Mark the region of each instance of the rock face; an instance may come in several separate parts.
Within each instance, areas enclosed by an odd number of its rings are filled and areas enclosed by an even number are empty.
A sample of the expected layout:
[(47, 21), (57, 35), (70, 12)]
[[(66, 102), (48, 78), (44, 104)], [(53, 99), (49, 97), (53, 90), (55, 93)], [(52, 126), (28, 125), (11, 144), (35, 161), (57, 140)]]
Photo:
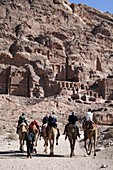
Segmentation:
[(113, 99), (113, 26), (113, 15), (109, 13), (103, 13), (93, 8), (81, 4), (77, 5), (73, 3), (71, 5), (68, 0), (6, 0), (0, 0), (0, 73), (0, 94), (6, 94), (29, 97), (43, 97), (56, 95), (64, 93), (65, 90), (74, 98), (80, 99), (84, 101), (96, 102), (100, 99), (111, 100)]

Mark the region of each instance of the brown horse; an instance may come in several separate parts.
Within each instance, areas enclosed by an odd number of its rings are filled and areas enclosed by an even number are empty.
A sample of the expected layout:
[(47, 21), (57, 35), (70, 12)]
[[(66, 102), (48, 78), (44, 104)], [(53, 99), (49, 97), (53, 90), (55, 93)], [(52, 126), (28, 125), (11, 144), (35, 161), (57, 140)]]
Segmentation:
[[(92, 121), (88, 121), (87, 123), (86, 121), (86, 129), (84, 129), (84, 147), (86, 150), (87, 155), (91, 155), (92, 147), (92, 145), (94, 145), (94, 156), (96, 156), (96, 148), (97, 134), (97, 125), (96, 124), (91, 122)], [(89, 142), (86, 141), (89, 140)], [(93, 142), (94, 144), (92, 144)]]
[[(34, 144), (33, 148), (34, 146), (33, 150), (36, 154), (37, 152), (37, 148), (36, 150), (37, 146), (37, 142), (40, 134), (39, 126), (34, 123), (34, 121), (30, 123), (32, 124), (29, 125), (29, 130), (33, 132), (35, 135), (35, 139)], [(30, 127), (30, 125), (31, 125), (31, 126)]]
[(42, 137), (43, 137), (45, 142), (44, 145), (45, 147), (44, 152), (47, 153), (48, 143), (49, 140), (50, 150), (50, 156), (53, 156), (54, 154), (54, 149), (55, 141), (57, 146), (58, 144), (58, 136), (57, 138), (58, 134), (58, 130), (55, 128), (51, 126), (52, 127), (47, 126), (46, 128), (47, 128), (46, 130), (44, 126), (42, 129)]
[(18, 128), (18, 132), (20, 144), (20, 151), (23, 152), (24, 152), (24, 142), (26, 134), (27, 134), (28, 128), (26, 124), (27, 123), (21, 123)]
[(70, 152), (70, 157), (74, 156), (74, 152), (75, 144), (77, 137), (77, 127), (75, 125), (71, 124), (69, 124), (66, 131), (66, 136), (67, 136), (70, 143), (71, 153)]
[(57, 140), (58, 140), (57, 136), (58, 132), (56, 128), (52, 127), (49, 127), (48, 125), (48, 133), (47, 131), (48, 135), (48, 139), (50, 146), (50, 156), (53, 156), (54, 154), (54, 149), (55, 141), (57, 146), (58, 142)]

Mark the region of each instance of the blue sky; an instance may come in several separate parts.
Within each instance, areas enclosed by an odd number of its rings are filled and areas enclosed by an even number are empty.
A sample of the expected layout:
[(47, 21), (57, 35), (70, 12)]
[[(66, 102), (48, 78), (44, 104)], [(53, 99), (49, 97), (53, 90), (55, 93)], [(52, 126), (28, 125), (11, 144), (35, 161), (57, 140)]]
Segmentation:
[(107, 11), (111, 13), (112, 15), (113, 13), (113, 0), (68, 0), (72, 3), (73, 1), (75, 4), (79, 4), (80, 3), (85, 4), (89, 6), (93, 7), (103, 12), (107, 12)]

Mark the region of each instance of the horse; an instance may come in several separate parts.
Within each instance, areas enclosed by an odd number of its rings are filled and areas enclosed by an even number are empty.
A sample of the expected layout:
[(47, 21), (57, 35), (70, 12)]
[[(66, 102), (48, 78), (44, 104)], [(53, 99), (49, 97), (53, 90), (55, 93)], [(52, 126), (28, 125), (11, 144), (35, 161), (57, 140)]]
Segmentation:
[(55, 127), (51, 126), (50, 128), (48, 125), (47, 129), (48, 139), (50, 147), (50, 154), (48, 155), (53, 156), (54, 154), (54, 149), (55, 141), (57, 146), (58, 144), (58, 136), (57, 138), (58, 134), (58, 131)]
[(50, 154), (48, 155), (53, 156), (54, 154), (54, 149), (55, 141), (57, 146), (58, 144), (58, 132), (57, 128), (56, 128), (52, 126), (46, 126), (48, 127), (43, 126), (42, 131), (42, 136), (44, 139), (45, 143), (44, 144), (44, 148), (45, 146), (44, 152), (47, 153), (48, 143), (49, 141), (50, 149)]
[(23, 152), (24, 152), (24, 142), (26, 134), (27, 134), (28, 128), (26, 124), (27, 123), (21, 123), (18, 127), (18, 132), (20, 144), (20, 151)]
[(77, 137), (77, 127), (75, 125), (71, 124), (70, 123), (67, 127), (66, 131), (66, 135), (68, 138), (70, 145), (71, 152), (70, 153), (70, 157), (74, 156), (74, 152), (75, 144)]
[[(97, 125), (94, 123), (90, 121), (87, 121), (86, 124), (86, 128), (84, 130), (84, 147), (86, 151), (87, 155), (91, 155), (92, 147), (92, 143), (95, 143), (93, 144), (94, 146), (94, 156), (96, 156), (96, 148), (97, 134)], [(89, 142), (86, 141), (89, 140)]]
[(36, 121), (32, 121), (29, 126), (29, 130), (32, 131), (35, 135), (35, 139), (33, 149), (34, 152), (37, 153), (37, 148), (36, 150), (37, 144), (37, 143), (40, 133), (39, 127)]
[(47, 153), (48, 146), (48, 142), (47, 131), (47, 124), (48, 123), (42, 125), (41, 134), (42, 138), (43, 137), (44, 141), (44, 145), (45, 149), (44, 147), (44, 152)]

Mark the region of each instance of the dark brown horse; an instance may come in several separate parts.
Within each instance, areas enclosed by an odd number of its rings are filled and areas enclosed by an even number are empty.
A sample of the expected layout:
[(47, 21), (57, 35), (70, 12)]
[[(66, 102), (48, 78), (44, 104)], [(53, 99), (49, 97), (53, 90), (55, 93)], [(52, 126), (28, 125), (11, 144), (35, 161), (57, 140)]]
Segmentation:
[(75, 125), (71, 124), (69, 124), (66, 131), (66, 136), (67, 136), (70, 143), (70, 148), (71, 150), (70, 157), (74, 156), (74, 152), (75, 144), (77, 137), (77, 127)]
[(94, 146), (94, 156), (96, 156), (96, 148), (97, 134), (97, 125), (96, 124), (91, 122), (92, 121), (88, 121), (87, 123), (86, 121), (86, 128), (84, 130), (84, 147), (86, 150), (87, 155), (91, 155), (92, 147), (93, 144)]

